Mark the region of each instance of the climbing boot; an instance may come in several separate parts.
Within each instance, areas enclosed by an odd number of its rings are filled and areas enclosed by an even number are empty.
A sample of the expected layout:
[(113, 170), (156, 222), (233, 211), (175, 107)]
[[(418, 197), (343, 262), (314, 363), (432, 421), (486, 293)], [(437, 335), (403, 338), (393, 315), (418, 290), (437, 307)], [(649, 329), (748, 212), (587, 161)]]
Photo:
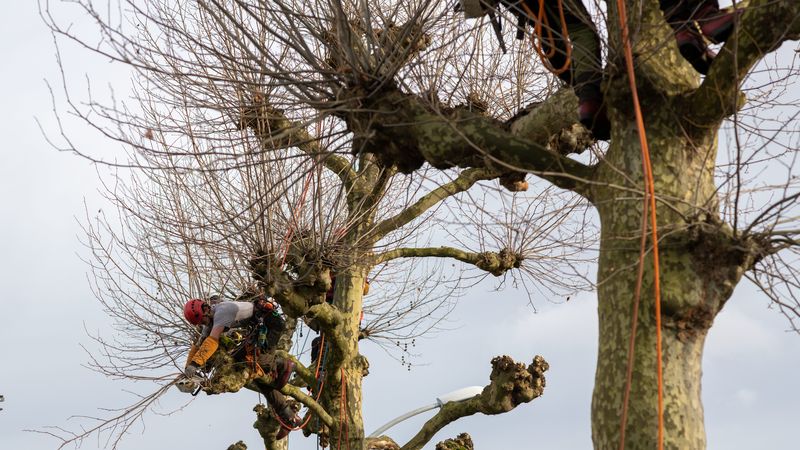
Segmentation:
[(302, 420), (292, 408), (286, 405), (278, 414), (281, 424), (280, 430), (276, 435), (276, 440), (281, 440), (287, 436), (294, 429), (302, 425)]
[(597, 97), (579, 98), (579, 106), (578, 110), (580, 123), (589, 130), (590, 130), (596, 140), (609, 140), (611, 125), (607, 115), (606, 108), (602, 101), (602, 98)]
[(708, 48), (700, 34), (687, 26), (681, 28), (675, 32), (675, 36), (679, 51), (684, 58), (689, 62), (696, 71), (703, 75), (707, 74), (716, 55), (713, 51)]
[(697, 22), (702, 34), (712, 42), (716, 44), (725, 42), (730, 36), (734, 29), (736, 20), (744, 11), (744, 9), (730, 10), (720, 10), (717, 1), (708, 1), (702, 6), (692, 15), (691, 19)]

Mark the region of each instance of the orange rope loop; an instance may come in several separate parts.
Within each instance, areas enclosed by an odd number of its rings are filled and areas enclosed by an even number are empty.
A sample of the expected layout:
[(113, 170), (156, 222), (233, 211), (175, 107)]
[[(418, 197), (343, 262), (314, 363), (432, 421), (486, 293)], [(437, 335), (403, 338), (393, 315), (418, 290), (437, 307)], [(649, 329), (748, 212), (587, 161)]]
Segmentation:
[[(550, 64), (549, 59), (554, 56), (557, 50), (553, 34), (553, 30), (549, 25), (549, 21), (546, 15), (544, 14), (545, 8), (544, 4), (546, 0), (539, 0), (539, 5), (538, 14), (534, 14), (524, 1), (520, 3), (526, 14), (534, 23), (534, 32), (531, 36), (532, 45), (545, 67), (555, 75), (559, 75), (567, 71), (571, 65), (572, 47), (571, 43), (566, 43), (566, 60), (562, 67), (556, 68)], [(566, 23), (562, 0), (557, 0), (561, 29), (561, 37), (565, 44), (568, 39), (569, 35)], [(542, 47), (544, 40), (544, 31), (548, 33), (547, 41), (550, 49), (545, 53)], [(541, 28), (544, 24), (544, 30)]]

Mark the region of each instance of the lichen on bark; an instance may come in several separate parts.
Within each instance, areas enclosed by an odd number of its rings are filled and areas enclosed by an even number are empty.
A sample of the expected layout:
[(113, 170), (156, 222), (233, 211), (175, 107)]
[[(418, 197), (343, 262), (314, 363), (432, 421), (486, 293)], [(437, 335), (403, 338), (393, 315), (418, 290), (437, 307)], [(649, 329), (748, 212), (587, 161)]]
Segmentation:
[(471, 436), (467, 433), (460, 433), (456, 438), (452, 439), (448, 439), (437, 444), (436, 446), (436, 450), (474, 450), (474, 445)]
[(247, 450), (247, 445), (241, 440), (231, 445), (226, 449), (228, 450)]

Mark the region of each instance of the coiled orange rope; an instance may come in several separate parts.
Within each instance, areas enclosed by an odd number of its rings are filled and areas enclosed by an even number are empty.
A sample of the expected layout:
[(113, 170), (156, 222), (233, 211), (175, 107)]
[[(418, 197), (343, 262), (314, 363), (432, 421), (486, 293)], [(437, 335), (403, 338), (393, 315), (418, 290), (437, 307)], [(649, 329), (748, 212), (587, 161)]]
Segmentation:
[[(555, 39), (553, 35), (553, 30), (549, 25), (549, 20), (544, 12), (545, 8), (544, 4), (546, 0), (539, 0), (538, 14), (535, 14), (525, 2), (521, 2), (521, 6), (529, 17), (534, 23), (534, 33), (531, 37), (532, 45), (536, 51), (545, 67), (557, 76), (568, 70), (571, 64), (572, 47), (571, 43), (566, 43), (568, 39), (568, 32), (563, 7), (562, 0), (557, 0), (561, 29), (561, 39), (565, 42), (565, 56), (566, 60), (563, 66), (559, 68), (555, 68), (550, 64), (549, 60), (555, 53), (557, 49), (555, 43)], [(542, 45), (544, 38), (543, 25), (548, 37), (548, 43), (550, 48), (546, 54), (543, 50)]]

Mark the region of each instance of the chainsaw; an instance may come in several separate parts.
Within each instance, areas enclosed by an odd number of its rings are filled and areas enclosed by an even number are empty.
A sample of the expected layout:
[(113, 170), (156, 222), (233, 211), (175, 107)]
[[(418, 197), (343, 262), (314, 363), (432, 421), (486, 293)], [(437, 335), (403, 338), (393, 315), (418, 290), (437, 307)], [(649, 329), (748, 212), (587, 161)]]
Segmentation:
[(181, 375), (179, 380), (175, 382), (176, 387), (183, 393), (189, 393), (195, 396), (199, 393), (207, 379), (207, 377), (196, 375), (189, 377), (184, 376), (186, 375)]

